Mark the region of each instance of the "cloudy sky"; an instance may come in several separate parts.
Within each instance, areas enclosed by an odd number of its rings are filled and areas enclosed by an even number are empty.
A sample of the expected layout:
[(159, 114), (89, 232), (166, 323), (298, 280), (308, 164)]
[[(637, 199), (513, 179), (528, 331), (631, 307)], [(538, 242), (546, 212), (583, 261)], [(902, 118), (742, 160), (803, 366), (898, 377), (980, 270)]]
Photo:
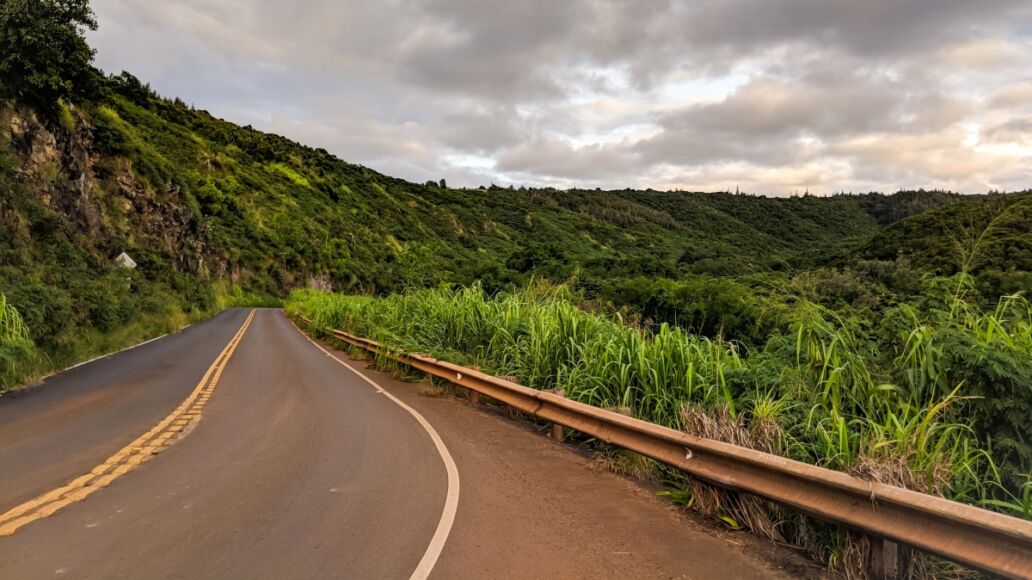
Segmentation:
[(511, 184), (706, 190), (734, 189), (775, 195), (937, 187), (969, 192), (1032, 188), (1032, 3), (1027, 0), (377, 0), (367, 1), (315, 0), (92, 0), (101, 28), (91, 35), (99, 66), (108, 72), (130, 71), (166, 96), (177, 96), (218, 116), (286, 136), (392, 175), (419, 181), (446, 178), (451, 185)]

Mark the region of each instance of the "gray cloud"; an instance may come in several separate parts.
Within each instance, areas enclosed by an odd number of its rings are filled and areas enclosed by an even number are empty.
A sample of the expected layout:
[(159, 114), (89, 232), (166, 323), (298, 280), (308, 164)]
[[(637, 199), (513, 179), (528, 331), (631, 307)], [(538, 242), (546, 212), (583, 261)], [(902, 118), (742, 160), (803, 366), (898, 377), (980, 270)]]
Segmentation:
[(1032, 145), (1032, 119), (1026, 118), (1013, 119), (987, 128), (984, 132), (986, 140), (992, 143)]
[(1027, 109), (1032, 108), (1032, 80), (1027, 80), (1006, 87), (995, 94), (990, 98), (989, 105), (994, 108), (1004, 110), (1015, 109)]
[(529, 131), (525, 124), (511, 107), (487, 107), (469, 106), (442, 116), (439, 121), (440, 130), (438, 137), (444, 145), (457, 150), (477, 154), (491, 154), (507, 148), (516, 146), (525, 140)]
[(744, 184), (750, 191), (781, 194), (797, 190), (894, 189), (903, 186), (949, 186), (974, 191), (1032, 186), (1023, 165), (1032, 154), (1026, 124), (1031, 96), (1032, 33), (1019, 25), (1032, 19), (1032, 6), (1020, 0), (881, 0), (866, 2), (843, 0), (588, 0), (512, 2), (508, 0), (385, 0), (374, 2), (239, 0), (171, 0), (159, 3), (130, 0), (94, 0), (101, 27), (92, 37), (101, 67), (112, 72), (127, 68), (165, 94), (176, 95), (218, 115), (332, 150), (343, 158), (415, 180), (446, 178), (453, 184), (511, 183), (702, 188)]
[(823, 151), (826, 145), (847, 136), (877, 132), (907, 133), (942, 130), (963, 119), (970, 110), (971, 104), (923, 91), (921, 87), (876, 73), (854, 72), (813, 71), (803, 79), (781, 79), (759, 76), (720, 101), (693, 105), (662, 116), (657, 123), (663, 130), (655, 136), (638, 142), (633, 148), (653, 161), (686, 165), (709, 161), (729, 161), (742, 160), (766, 165), (785, 164), (809, 160)]
[(526, 142), (506, 151), (499, 160), (497, 168), (502, 171), (512, 172), (529, 176), (543, 176), (574, 179), (593, 184), (620, 177), (639, 169), (639, 165), (632, 154), (622, 147), (605, 145), (592, 145), (576, 148), (565, 142), (557, 139), (540, 139)]

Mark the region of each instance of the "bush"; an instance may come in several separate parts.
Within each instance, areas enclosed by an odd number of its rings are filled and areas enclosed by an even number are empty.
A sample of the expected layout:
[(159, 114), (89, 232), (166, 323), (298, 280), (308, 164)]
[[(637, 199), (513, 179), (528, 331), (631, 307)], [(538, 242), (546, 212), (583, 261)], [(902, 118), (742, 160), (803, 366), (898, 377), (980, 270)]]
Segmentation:
[(62, 100), (57, 100), (58, 110), (58, 120), (61, 127), (66, 131), (70, 133), (74, 133), (77, 127), (77, 123), (73, 113), (69, 105)]
[(773, 329), (787, 325), (783, 312), (784, 307), (775, 301), (761, 296), (743, 285), (732, 280), (701, 276), (695, 276), (676, 280), (639, 277), (604, 283), (598, 295), (619, 305), (627, 305), (632, 310), (653, 321), (670, 323), (707, 337), (736, 340), (751, 345), (761, 345)]
[(8, 287), (9, 298), (20, 306), (24, 319), (31, 331), (31, 338), (43, 345), (52, 344), (70, 329), (74, 327), (76, 318), (73, 312), (72, 299), (69, 290), (38, 282), (28, 282)]
[[(7, 374), (9, 369), (25, 357), (33, 347), (30, 337), (30, 333), (19, 313), (12, 304), (8, 303), (6, 295), (0, 293), (0, 366), (0, 377)], [(0, 390), (5, 386), (1, 381)]]

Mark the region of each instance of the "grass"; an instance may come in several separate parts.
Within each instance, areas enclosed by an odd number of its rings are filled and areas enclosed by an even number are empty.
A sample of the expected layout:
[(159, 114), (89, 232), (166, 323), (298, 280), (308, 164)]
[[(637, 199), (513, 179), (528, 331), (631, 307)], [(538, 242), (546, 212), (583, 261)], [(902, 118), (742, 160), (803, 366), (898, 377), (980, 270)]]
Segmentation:
[[(379, 298), (304, 290), (291, 294), (287, 308), (313, 319), (317, 326), (343, 329), (409, 352), (421, 352), (509, 377), (536, 389), (559, 389), (569, 398), (695, 434), (839, 470), (861, 477), (1028, 517), (1029, 483), (1016, 492), (1008, 477), (1021, 477), (1024, 456), (1000, 444), (1009, 434), (1018, 442), (1023, 437), (1021, 416), (1003, 421), (988, 418), (997, 402), (984, 391), (990, 384), (1013, 406), (1029, 384), (1023, 382), (1032, 360), (1032, 306), (1021, 296), (1005, 296), (994, 309), (984, 311), (965, 301), (955, 287), (971, 284), (970, 279), (933, 280), (923, 302), (891, 308), (878, 324), (839, 315), (810, 303), (799, 303), (793, 312), (794, 322), (783, 332), (772, 333), (764, 345), (750, 349), (733, 341), (696, 335), (665, 323), (653, 328), (631, 325), (617, 314), (586, 310), (568, 287), (539, 284), (490, 296), (478, 286), (421, 290)], [(669, 473), (678, 482), (696, 509), (778, 540), (802, 546), (845, 569), (858, 569), (855, 559), (868, 557), (861, 538), (831, 530), (761, 499), (722, 490)], [(600, 457), (600, 464), (614, 464), (612, 454)], [(931, 565), (917, 557), (914, 566)]]
[(287, 178), (294, 184), (303, 187), (309, 187), (310, 183), (309, 180), (300, 174), (294, 169), (284, 163), (278, 162), (267, 164), (267, 169), (271, 172), (277, 173)]
[[(785, 353), (783, 336), (764, 349), (747, 352), (737, 343), (695, 335), (663, 323), (655, 331), (629, 327), (617, 317), (581, 311), (565, 288), (535, 288), (489, 297), (476, 286), (455, 292), (445, 289), (420, 291), (381, 299), (306, 292), (294, 293), (290, 304), (314, 317), (317, 324), (347, 329), (408, 351), (423, 352), (482, 367), (538, 389), (562, 389), (568, 398), (605, 408), (629, 410), (634, 416), (678, 429), (687, 429), (696, 423), (685, 419), (687, 411), (721, 409), (722, 421), (750, 435), (720, 437), (841, 470), (891, 457), (905, 456), (911, 486), (933, 494), (968, 488), (954, 482), (979, 472), (982, 456), (959, 451), (977, 439), (968, 427), (940, 421), (958, 399), (957, 390), (944, 392), (928, 380), (928, 351), (921, 349), (913, 332), (898, 363), (910, 384), (889, 384), (874, 376), (870, 346), (847, 322), (830, 318), (830, 313), (812, 307), (795, 326), (793, 351)], [(765, 438), (749, 438), (758, 433), (770, 434)]]
[[(30, 337), (30, 332), (17, 310), (7, 302), (6, 295), (0, 293), (0, 361), (3, 365), (3, 369), (17, 369), (33, 346)], [(0, 393), (4, 385), (0, 381)]]
[(77, 123), (75, 117), (69, 105), (63, 100), (57, 100), (57, 115), (60, 126), (67, 132), (72, 133), (77, 129)]
[(983, 506), (999, 508), (1022, 516), (1027, 519), (1032, 519), (1032, 476), (1024, 482), (1019, 490), (1017, 494), (1012, 494), (1004, 490), (1003, 495), (1007, 496), (1007, 499), (988, 499), (981, 502)]

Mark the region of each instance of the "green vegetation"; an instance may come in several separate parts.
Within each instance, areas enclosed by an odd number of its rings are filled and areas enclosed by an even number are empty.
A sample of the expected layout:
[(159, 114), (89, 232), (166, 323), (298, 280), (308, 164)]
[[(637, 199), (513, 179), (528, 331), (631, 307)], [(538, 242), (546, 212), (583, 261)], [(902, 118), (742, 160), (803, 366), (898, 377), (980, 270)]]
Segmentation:
[(97, 25), (87, 0), (0, 0), (0, 98), (15, 98), (46, 107), (53, 107), (60, 98), (89, 96), (94, 88), (98, 75), (91, 65), (94, 53), (82, 35), (83, 28), (96, 29)]
[(797, 459), (841, 470), (885, 469), (891, 483), (972, 502), (987, 497), (999, 474), (1011, 485), (1019, 481), (1032, 461), (1027, 444), (1032, 428), (1026, 420), (1032, 411), (1032, 306), (1021, 296), (1004, 297), (992, 311), (982, 311), (952, 292), (954, 285), (969, 283), (951, 278), (931, 280), (928, 299), (891, 307), (877, 328), (867, 321), (844, 318), (816, 304), (799, 302), (791, 308), (791, 323), (773, 331), (764, 345), (752, 349), (734, 341), (697, 335), (664, 323), (651, 329), (632, 325), (615, 312), (586, 311), (567, 287), (536, 287), (489, 296), (476, 286), (456, 292), (448, 288), (423, 290), (381, 298), (302, 291), (292, 294), (290, 308), (314, 319), (318, 326), (342, 328), (411, 352), (424, 352), (517, 378), (522, 384), (543, 389), (561, 389), (571, 398), (601, 407), (626, 409), (635, 416), (682, 430), (690, 427), (685, 418), (696, 410), (719, 414), (750, 432), (761, 429), (765, 435), (764, 447)]
[[(177, 191), (169, 200), (193, 215), (189, 236), (203, 239), (205, 254), (223, 270), (240, 272), (246, 285), (279, 293), (319, 276), (346, 290), (384, 293), (445, 282), (469, 284), (478, 279), (493, 289), (534, 276), (578, 275), (583, 284), (597, 284), (614, 276), (740, 275), (811, 267), (847, 250), (851, 244), (881, 227), (864, 196), (785, 199), (681, 192), (528, 190), (524, 189), (446, 189), (394, 179), (278, 137), (226, 123), (178, 102), (159, 98), (126, 73), (105, 81), (112, 97), (96, 108), (83, 107), (99, 150), (106, 155), (99, 170), (115, 179), (122, 173), (119, 159), (129, 159), (134, 174), (153, 192)], [(123, 194), (108, 180), (100, 188), (115, 199)]]
[[(25, 309), (26, 314), (41, 323), (40, 329), (58, 327), (57, 334), (49, 335), (29, 326), (8, 302), (1, 326), (7, 334), (8, 328), (21, 328), (20, 336), (5, 334), (0, 341), (0, 393), (9, 388), (32, 382), (55, 371), (94, 357), (122, 349), (158, 335), (177, 331), (186, 325), (204, 320), (226, 308), (244, 306), (279, 307), (280, 301), (272, 297), (253, 294), (235, 286), (216, 285), (212, 290), (211, 302), (203, 310), (195, 304), (185, 305), (181, 296), (161, 290), (131, 299), (117, 292), (109, 294), (103, 289), (84, 290), (80, 286), (64, 291), (50, 291), (48, 295), (70, 306), (71, 312), (51, 312), (33, 305)], [(96, 309), (77, 319), (75, 308), (85, 306)], [(78, 299), (74, 293), (81, 290), (86, 293), (84, 299)], [(140, 291), (151, 292), (150, 288), (143, 286)], [(121, 319), (132, 308), (131, 315)]]
[(0, 293), (0, 362), (4, 363), (5, 367), (9, 365), (16, 365), (32, 348), (28, 329), (17, 310), (7, 302), (6, 296)]
[(219, 280), (199, 284), (196, 278), (169, 265), (160, 256), (128, 244), (124, 246), (142, 265), (134, 271), (121, 268), (108, 258), (118, 246), (106, 246), (110, 241), (72, 227), (65, 212), (45, 204), (33, 190), (33, 182), (23, 183), (14, 173), (14, 163), (6, 142), (0, 143), (0, 186), (4, 187), (0, 203), (0, 289), (11, 307), (17, 309), (31, 347), (4, 347), (3, 367), (0, 371), (0, 391), (73, 363), (178, 328), (190, 320), (197, 320), (218, 311), (226, 303), (264, 302), (261, 298)]
[(948, 275), (963, 271), (976, 275), (981, 294), (992, 297), (1032, 289), (1032, 208), (1032, 194), (991, 196), (937, 208), (892, 225), (871, 238), (854, 253), (863, 259), (884, 260), (903, 256), (920, 269)]

